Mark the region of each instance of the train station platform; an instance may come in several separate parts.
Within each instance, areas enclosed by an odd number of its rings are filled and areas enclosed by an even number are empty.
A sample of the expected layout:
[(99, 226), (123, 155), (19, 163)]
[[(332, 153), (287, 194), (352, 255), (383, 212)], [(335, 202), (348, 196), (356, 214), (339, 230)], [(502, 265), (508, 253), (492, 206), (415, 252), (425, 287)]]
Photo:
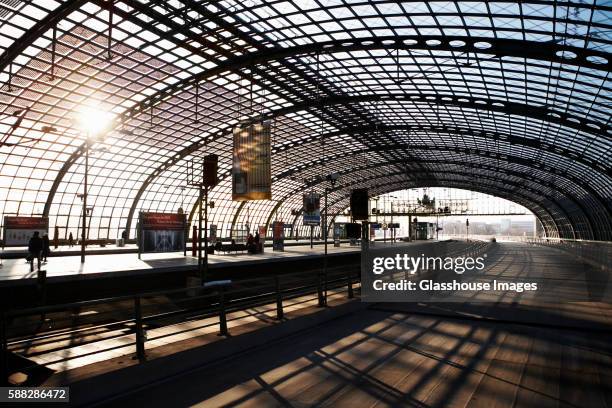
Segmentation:
[[(51, 258), (40, 268), (46, 272), (45, 293), (41, 293), (37, 271), (30, 272), (30, 265), (22, 258), (4, 260), (0, 272), (0, 305), (5, 303), (13, 307), (38, 305), (43, 295), (46, 303), (63, 303), (157, 291), (190, 286), (189, 279), (197, 275), (199, 261), (189, 253), (186, 257), (181, 252), (143, 254), (140, 261), (135, 253), (109, 253), (102, 255), (88, 255), (84, 264), (80, 264), (80, 256), (64, 256)], [(289, 272), (314, 270), (321, 267), (324, 253), (324, 245), (285, 246), (285, 251), (274, 251), (270, 248), (259, 254), (243, 252), (227, 254), (210, 254), (207, 280), (222, 279), (241, 279), (281, 274)], [(336, 248), (331, 242), (328, 246), (328, 262), (330, 267), (358, 265), (360, 257), (360, 247), (344, 243)], [(428, 245), (433, 241), (408, 243), (402, 242), (391, 243), (375, 242), (376, 247), (413, 245)]]
[[(314, 297), (298, 299), (287, 304), (294, 314), (288, 321), (272, 324), (274, 305), (263, 306), (234, 316), (230, 330), (231, 336), (214, 339), (215, 320), (194, 320), (177, 328), (153, 329), (156, 334), (147, 346), (151, 360), (138, 365), (120, 348), (125, 344), (119, 335), (100, 341), (118, 343), (110, 352), (111, 363), (96, 360), (96, 345), (72, 343), (67, 351), (52, 351), (48, 360), (37, 346), (24, 352), (56, 372), (47, 379), (49, 386), (70, 384), (75, 406), (80, 402), (94, 401), (100, 406), (356, 406), (373, 407), (383, 403), (388, 406), (605, 406), (612, 396), (612, 373), (609, 359), (612, 349), (608, 339), (612, 330), (612, 305), (601, 302), (539, 302), (518, 296), (511, 301), (420, 304), (412, 303), (363, 303), (336, 292), (328, 308), (317, 309)], [(586, 273), (589, 266), (558, 250), (519, 243), (500, 243), (487, 274), (496, 277), (518, 278), (526, 276), (555, 281), (556, 277), (541, 266), (550, 265), (561, 275)], [(133, 336), (128, 330), (123, 336)]]
[[(128, 243), (121, 246), (115, 244), (107, 243), (104, 246), (91, 244), (86, 247), (86, 255), (98, 255), (119, 254), (138, 253), (138, 246), (134, 243)], [(56, 248), (52, 244), (51, 249), (50, 257), (80, 256), (81, 249), (80, 245), (60, 245)], [(25, 258), (28, 254), (27, 247), (5, 247), (0, 249), (0, 259), (8, 259)], [(287, 239), (285, 242), (285, 247), (300, 246), (310, 245), (310, 240), (301, 238), (299, 239)], [(313, 246), (322, 245), (324, 241), (317, 239), (313, 239)], [(263, 246), (272, 250), (272, 244), (269, 239)], [(191, 253), (191, 241), (186, 245), (188, 253)], [(342, 240), (342, 243), (348, 244), (350, 240)], [(226, 240), (222, 243), (228, 243)], [(456, 238), (461, 239), (461, 237)]]
[[(128, 274), (132, 276), (142, 274), (161, 273), (170, 271), (196, 270), (198, 263), (198, 258), (192, 256), (190, 251), (185, 257), (181, 251), (170, 253), (151, 253), (143, 254), (140, 260), (136, 253), (113, 253), (93, 255), (88, 255), (84, 264), (80, 263), (80, 256), (75, 255), (49, 258), (47, 263), (43, 263), (41, 269), (46, 271), (47, 279), (57, 282), (78, 279), (86, 279), (106, 277), (117, 277)], [(209, 268), (214, 269), (236, 264), (251, 265), (291, 260), (295, 261), (310, 257), (321, 257), (324, 253), (324, 247), (318, 244), (312, 248), (308, 245), (286, 247), (284, 251), (274, 251), (270, 248), (266, 248), (264, 252), (259, 254), (250, 254), (243, 252), (224, 254), (210, 254), (208, 258), (209, 262)], [(0, 270), (0, 286), (8, 284), (13, 285), (37, 279), (37, 271), (30, 272), (30, 266), (24, 258), (18, 259), (5, 259)], [(328, 255), (333, 256), (341, 254), (356, 253), (360, 252), (360, 247), (344, 244), (340, 247), (334, 247), (332, 242), (328, 246)], [(401, 242), (394, 245), (406, 245)], [(386, 245), (381, 242), (376, 245)]]

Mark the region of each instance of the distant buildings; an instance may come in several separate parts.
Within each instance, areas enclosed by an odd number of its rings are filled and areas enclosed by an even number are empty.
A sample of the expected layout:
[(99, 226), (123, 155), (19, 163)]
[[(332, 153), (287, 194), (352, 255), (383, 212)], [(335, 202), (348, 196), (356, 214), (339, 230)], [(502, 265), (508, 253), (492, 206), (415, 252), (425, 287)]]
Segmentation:
[[(503, 218), (496, 222), (489, 222), (477, 221), (477, 217), (470, 218), (469, 234), (472, 235), (529, 236), (534, 236), (535, 224), (534, 220), (513, 220), (509, 218)], [(466, 234), (466, 229), (465, 220), (448, 219), (440, 222), (441, 226), (445, 229), (441, 233), (449, 235), (462, 235)]]

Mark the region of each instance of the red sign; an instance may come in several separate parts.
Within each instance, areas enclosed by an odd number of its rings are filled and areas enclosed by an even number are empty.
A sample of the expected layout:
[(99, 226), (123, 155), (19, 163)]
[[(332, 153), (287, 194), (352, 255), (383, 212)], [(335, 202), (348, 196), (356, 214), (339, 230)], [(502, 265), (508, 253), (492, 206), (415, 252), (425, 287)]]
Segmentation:
[(144, 212), (140, 213), (141, 228), (144, 230), (183, 230), (185, 227), (185, 214), (164, 213)]
[(7, 229), (18, 229), (37, 230), (39, 229), (44, 230), (48, 229), (49, 222), (48, 217), (36, 217), (14, 216), (5, 216), (4, 221), (4, 227)]

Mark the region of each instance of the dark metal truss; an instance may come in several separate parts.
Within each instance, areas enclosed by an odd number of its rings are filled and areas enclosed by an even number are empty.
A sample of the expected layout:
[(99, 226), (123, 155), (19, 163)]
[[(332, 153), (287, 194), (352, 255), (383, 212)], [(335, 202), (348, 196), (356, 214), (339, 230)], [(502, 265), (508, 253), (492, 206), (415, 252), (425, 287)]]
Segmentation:
[[(330, 170), (342, 174), (344, 180), (331, 194), (330, 211), (340, 212), (352, 187), (368, 187), (373, 195), (411, 186), (458, 186), (511, 199), (535, 212), (548, 234), (571, 238), (612, 240), (611, 129), (609, 111), (612, 100), (609, 74), (612, 69), (612, 7), (596, 3), (531, 1), (517, 3), (461, 1), (445, 2), (342, 1), (327, 5), (270, 0), (207, 2), (198, 1), (124, 0), (66, 1), (53, 6), (30, 0), (0, 4), (0, 113), (10, 120), (0, 125), (3, 132), (18, 112), (28, 108), (22, 126), (13, 137), (41, 138), (42, 142), (27, 150), (8, 144), (0, 150), (0, 214), (45, 214), (66, 233), (77, 224), (80, 208), (76, 196), (81, 180), (83, 146), (81, 136), (70, 128), (74, 106), (90, 97), (100, 101), (117, 115), (109, 136), (117, 145), (93, 160), (91, 202), (96, 207), (94, 224), (100, 237), (118, 236), (121, 229), (133, 230), (132, 221), (138, 210), (174, 211), (179, 203), (198, 209), (197, 194), (181, 189), (185, 161), (211, 152), (220, 154), (222, 182), (210, 193), (217, 204), (211, 215), (214, 222), (236, 226), (248, 211), (258, 223), (269, 224), (274, 214), (288, 218), (304, 190), (319, 189)], [(239, 205), (230, 201), (231, 128), (240, 120), (273, 119), (274, 201)], [(41, 135), (42, 126), (59, 130)]]

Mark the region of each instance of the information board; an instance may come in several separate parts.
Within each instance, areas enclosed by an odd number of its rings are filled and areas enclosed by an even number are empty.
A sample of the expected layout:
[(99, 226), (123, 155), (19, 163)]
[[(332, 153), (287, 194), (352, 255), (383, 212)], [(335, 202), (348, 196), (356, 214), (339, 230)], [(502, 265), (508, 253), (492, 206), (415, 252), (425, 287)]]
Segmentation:
[(284, 222), (276, 221), (272, 223), (273, 239), (273, 251), (284, 251)]
[(185, 229), (186, 221), (185, 214), (146, 212), (140, 212), (139, 221), (139, 248), (140, 252), (168, 252), (183, 251), (185, 247)]
[(41, 238), (44, 234), (48, 234), (48, 226), (49, 222), (48, 217), (7, 216), (6, 216), (4, 217), (3, 232), (4, 246), (27, 246), (31, 237), (33, 236), (34, 232), (38, 231)]

